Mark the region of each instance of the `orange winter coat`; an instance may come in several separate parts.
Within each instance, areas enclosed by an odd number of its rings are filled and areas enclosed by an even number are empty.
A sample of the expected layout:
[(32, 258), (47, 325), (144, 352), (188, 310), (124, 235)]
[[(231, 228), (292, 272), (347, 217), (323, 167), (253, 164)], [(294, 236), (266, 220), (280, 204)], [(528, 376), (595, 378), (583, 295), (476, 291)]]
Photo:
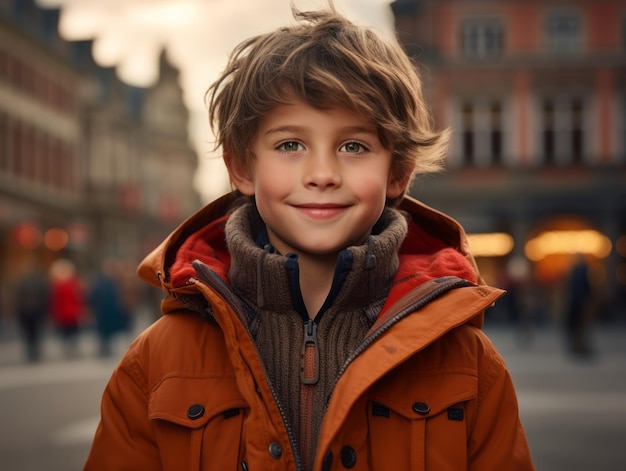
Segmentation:
[[(426, 280), (411, 276), (413, 261), (423, 256), (414, 249), (433, 239), (456, 251), (476, 270), (462, 229), (455, 221), (407, 197), (401, 206), (413, 218), (401, 250), (400, 266), (387, 302), (358, 352), (343, 371), (330, 398), (322, 424), (314, 470), (439, 471), (529, 471), (534, 469), (518, 413), (516, 395), (506, 365), (481, 329), (484, 311), (503, 294), (501, 290), (451, 276)], [(140, 265), (139, 274), (168, 293), (162, 304), (163, 316), (135, 340), (112, 375), (102, 398), (102, 417), (85, 467), (85, 471), (300, 470), (300, 464), (254, 343), (234, 309), (226, 283), (205, 283), (200, 276), (190, 278), (189, 283), (174, 287), (168, 274), (179, 247), (189, 235), (214, 223), (215, 250), (209, 263), (214, 271), (229, 265), (221, 229), (231, 197), (227, 196), (204, 208), (182, 225)], [(207, 300), (214, 320), (209, 320), (181, 305), (178, 298), (196, 294)], [(440, 249), (429, 254), (434, 267)]]

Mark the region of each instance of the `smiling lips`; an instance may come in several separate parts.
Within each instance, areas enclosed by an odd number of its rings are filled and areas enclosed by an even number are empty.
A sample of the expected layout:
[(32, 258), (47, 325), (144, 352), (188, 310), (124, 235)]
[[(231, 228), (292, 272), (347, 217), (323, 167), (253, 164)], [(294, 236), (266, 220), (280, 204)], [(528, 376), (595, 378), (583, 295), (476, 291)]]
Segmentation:
[(297, 210), (311, 218), (316, 219), (330, 219), (345, 211), (349, 207), (348, 205), (334, 204), (305, 204), (293, 205)]

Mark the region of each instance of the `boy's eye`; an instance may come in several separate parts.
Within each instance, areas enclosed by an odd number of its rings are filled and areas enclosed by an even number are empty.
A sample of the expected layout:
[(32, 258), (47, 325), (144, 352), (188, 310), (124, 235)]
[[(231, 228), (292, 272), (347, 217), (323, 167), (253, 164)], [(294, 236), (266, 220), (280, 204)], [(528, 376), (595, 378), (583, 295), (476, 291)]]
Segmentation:
[(277, 146), (277, 150), (285, 152), (297, 152), (303, 150), (303, 146), (299, 143), (296, 141), (284, 141)]
[(351, 141), (346, 143), (341, 146), (340, 151), (357, 154), (366, 151), (367, 149), (364, 145), (356, 141)]

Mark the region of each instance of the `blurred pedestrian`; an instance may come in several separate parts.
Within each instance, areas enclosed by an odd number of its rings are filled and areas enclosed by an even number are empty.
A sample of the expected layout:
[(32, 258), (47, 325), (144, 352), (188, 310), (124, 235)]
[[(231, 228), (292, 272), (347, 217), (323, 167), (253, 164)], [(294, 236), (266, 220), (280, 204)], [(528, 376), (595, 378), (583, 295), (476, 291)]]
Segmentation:
[(144, 286), (140, 281), (136, 275), (136, 262), (126, 259), (124, 260), (116, 260), (115, 266), (116, 268), (116, 278), (120, 291), (121, 303), (126, 315), (126, 324), (124, 328), (126, 332), (130, 333), (134, 328)]
[(51, 284), (50, 291), (50, 314), (54, 325), (60, 334), (65, 348), (66, 356), (75, 357), (78, 353), (78, 345), (80, 330), (80, 325), (85, 312), (85, 303), (83, 286), (76, 273), (75, 265), (69, 259), (58, 259), (52, 265), (50, 269)]
[(112, 341), (115, 335), (126, 329), (128, 325), (128, 319), (129, 315), (124, 306), (122, 300), (122, 296), (115, 261), (111, 259), (106, 259), (102, 262), (100, 271), (97, 273), (91, 285), (88, 297), (88, 302), (91, 312), (94, 317), (96, 330), (99, 340), (99, 355), (106, 358), (112, 354)]
[(534, 318), (530, 304), (531, 297), (529, 291), (531, 284), (531, 276), (529, 264), (525, 257), (517, 256), (510, 259), (507, 264), (502, 284), (507, 293), (503, 298), (506, 307), (508, 308), (511, 321), (516, 328), (516, 339), (519, 345), (524, 348), (529, 347), (533, 339)]
[(589, 336), (588, 332), (591, 320), (592, 287), (589, 276), (589, 267), (583, 255), (577, 254), (573, 266), (568, 278), (566, 296), (567, 294), (566, 305), (565, 328), (567, 346), (570, 352), (577, 356), (589, 356), (592, 352), (589, 343)]
[(17, 281), (14, 292), (15, 298), (15, 310), (25, 347), (28, 361), (37, 363), (41, 358), (41, 342), (49, 305), (49, 281), (39, 259), (34, 255), (25, 261), (24, 271)]

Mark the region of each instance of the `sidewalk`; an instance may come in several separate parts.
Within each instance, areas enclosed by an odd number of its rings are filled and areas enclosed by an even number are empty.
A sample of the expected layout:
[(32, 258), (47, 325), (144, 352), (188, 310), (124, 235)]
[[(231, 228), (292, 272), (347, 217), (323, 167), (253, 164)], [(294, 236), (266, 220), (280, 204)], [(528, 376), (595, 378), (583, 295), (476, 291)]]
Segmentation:
[[(522, 332), (513, 326), (495, 325), (486, 324), (482, 330), (488, 335), (504, 357), (511, 356), (544, 354), (549, 355), (568, 356), (565, 347), (563, 332), (555, 325), (547, 325), (533, 328), (528, 332)], [(626, 356), (626, 323), (619, 322), (595, 324), (589, 331), (589, 343), (595, 354), (594, 356), (599, 358), (603, 355), (611, 355), (622, 354)]]
[(552, 326), (535, 330), (528, 344), (519, 344), (516, 330), (497, 326), (488, 326), (485, 330), (502, 355), (514, 381), (518, 397), (520, 417), (524, 426), (537, 471), (611, 471), (624, 468), (626, 460), (626, 449), (622, 444), (626, 431), (626, 327), (622, 324), (599, 324), (591, 330), (591, 344), (595, 354), (589, 357), (574, 357), (566, 351), (561, 331)]

